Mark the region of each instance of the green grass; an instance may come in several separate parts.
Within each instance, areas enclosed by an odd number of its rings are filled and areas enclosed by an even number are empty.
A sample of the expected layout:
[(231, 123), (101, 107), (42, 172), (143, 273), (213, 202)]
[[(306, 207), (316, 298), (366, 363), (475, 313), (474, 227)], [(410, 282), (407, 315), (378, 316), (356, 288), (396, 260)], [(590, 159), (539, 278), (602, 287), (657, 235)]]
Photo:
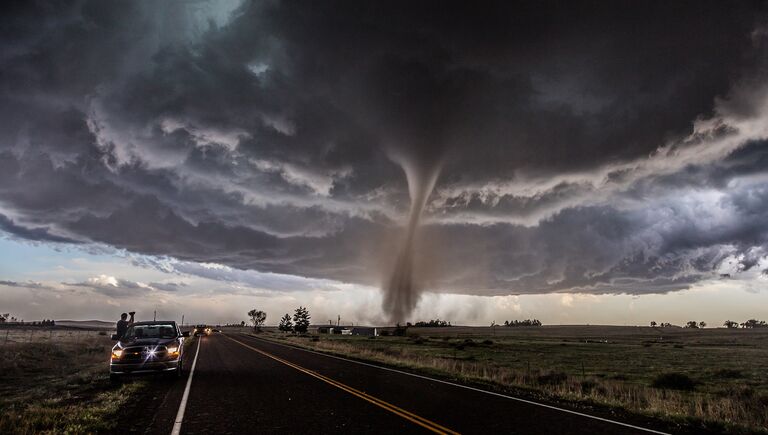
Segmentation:
[(138, 382), (115, 386), (110, 384), (108, 376), (108, 357), (112, 343), (108, 336), (92, 331), (70, 331), (14, 330), (10, 332), (8, 342), (4, 341), (6, 331), (0, 331), (0, 433), (17, 434), (59, 433), (78, 434), (109, 432), (113, 427), (114, 417), (122, 405), (137, 393), (145, 384)]
[[(583, 326), (533, 328), (429, 328), (409, 328), (407, 337), (381, 337), (375, 338), (323, 335), (318, 342), (274, 333), (272, 337), (320, 350), (448, 376), (461, 381), (486, 383), (500, 387), (527, 391), (554, 399), (601, 404), (621, 408), (630, 412), (686, 422), (732, 433), (759, 431), (768, 432), (768, 331), (748, 330), (656, 328)], [(674, 384), (689, 378), (693, 384)]]

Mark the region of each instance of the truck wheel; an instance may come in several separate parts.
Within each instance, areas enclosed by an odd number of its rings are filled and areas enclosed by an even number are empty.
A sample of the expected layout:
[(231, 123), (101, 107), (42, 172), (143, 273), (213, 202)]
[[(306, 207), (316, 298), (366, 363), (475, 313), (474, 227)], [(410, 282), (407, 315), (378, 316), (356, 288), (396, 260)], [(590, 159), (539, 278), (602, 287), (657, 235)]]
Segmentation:
[(182, 363), (180, 360), (177, 368), (169, 372), (167, 372), (167, 377), (170, 379), (176, 379), (181, 377), (182, 375)]

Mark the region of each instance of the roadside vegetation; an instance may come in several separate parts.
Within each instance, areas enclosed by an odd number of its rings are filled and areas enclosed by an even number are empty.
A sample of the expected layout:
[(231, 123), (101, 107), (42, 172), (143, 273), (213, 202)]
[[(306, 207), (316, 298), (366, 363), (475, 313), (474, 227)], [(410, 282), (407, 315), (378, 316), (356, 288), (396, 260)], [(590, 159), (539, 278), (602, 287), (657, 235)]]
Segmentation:
[(307, 336), (271, 332), (265, 337), (317, 350), (445, 377), (551, 401), (567, 401), (578, 406), (606, 406), (682, 424), (694, 432), (698, 429), (729, 433), (768, 433), (768, 328), (731, 329), (577, 326), (561, 326), (498, 328), (473, 328), (453, 326), (408, 328), (405, 336), (390, 335), (373, 338), (324, 334)]
[(28, 329), (0, 329), (0, 434), (20, 434), (59, 433), (76, 434), (110, 432), (114, 427), (114, 418), (121, 406), (133, 397), (145, 385), (140, 381), (113, 386), (109, 383), (107, 366), (109, 351), (113, 344), (107, 332), (32, 328)]
[(294, 311), (293, 317), (287, 313), (281, 318), (277, 329), (282, 332), (289, 332), (303, 334), (307, 332), (310, 325), (311, 316), (307, 308), (300, 306)]
[(267, 316), (266, 312), (260, 310), (252, 309), (247, 313), (253, 326), (255, 331), (260, 332), (261, 328), (264, 324), (266, 320)]

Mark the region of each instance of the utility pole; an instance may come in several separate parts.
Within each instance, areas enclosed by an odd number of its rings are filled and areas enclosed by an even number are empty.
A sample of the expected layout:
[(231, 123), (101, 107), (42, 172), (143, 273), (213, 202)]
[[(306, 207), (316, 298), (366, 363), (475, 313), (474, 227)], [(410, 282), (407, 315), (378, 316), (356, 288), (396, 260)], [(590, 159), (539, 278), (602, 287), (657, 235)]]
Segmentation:
[(154, 310), (153, 321), (156, 321), (156, 310)]
[(337, 322), (337, 326), (340, 326), (340, 315), (338, 315)]
[(184, 314), (182, 314), (181, 326), (183, 327), (184, 325)]

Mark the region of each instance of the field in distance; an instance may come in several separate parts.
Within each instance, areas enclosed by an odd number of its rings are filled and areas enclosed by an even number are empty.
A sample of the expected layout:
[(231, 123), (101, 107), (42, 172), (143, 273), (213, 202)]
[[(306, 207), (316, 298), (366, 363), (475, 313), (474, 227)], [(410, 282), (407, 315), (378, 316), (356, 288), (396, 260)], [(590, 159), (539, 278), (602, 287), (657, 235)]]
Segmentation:
[(702, 329), (576, 325), (570, 326), (516, 327), (410, 327), (405, 337), (367, 337), (323, 334), (305, 337), (269, 332), (262, 336), (324, 351), (453, 378), (464, 382), (479, 383), (549, 400), (566, 400), (578, 405), (602, 405), (618, 408), (634, 414), (658, 417), (686, 426), (691, 430), (734, 433), (768, 432), (768, 328), (734, 329), (716, 328)]

